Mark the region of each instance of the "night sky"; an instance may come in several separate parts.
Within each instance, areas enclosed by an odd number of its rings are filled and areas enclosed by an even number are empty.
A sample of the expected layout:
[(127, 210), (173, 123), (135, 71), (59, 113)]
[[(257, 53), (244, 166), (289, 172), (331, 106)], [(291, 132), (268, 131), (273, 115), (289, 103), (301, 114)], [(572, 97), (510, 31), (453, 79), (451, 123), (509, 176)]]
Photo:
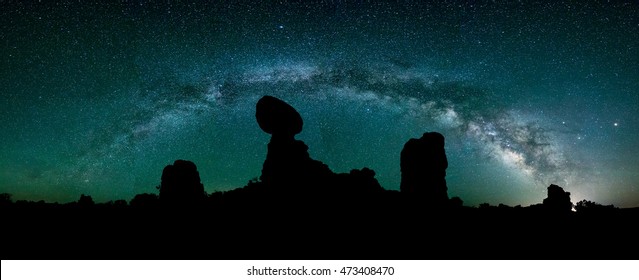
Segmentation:
[(255, 104), (262, 95), (277, 96), (297, 108), (304, 120), (304, 131), (296, 137), (308, 144), (310, 156), (325, 163), (336, 173), (369, 166), (385, 189), (398, 190), (400, 180), (399, 153), (407, 140), (435, 130), (446, 136), (448, 193), (463, 199), (466, 205), (490, 204), (527, 205), (539, 203), (546, 197), (546, 187), (553, 182), (571, 193), (573, 203), (583, 199), (623, 207), (639, 207), (639, 6), (636, 1), (612, 1), (527, 2), (507, 1), (441, 1), (440, 5), (408, 1), (380, 4), (375, 1), (334, 1), (268, 1), (250, 4), (226, 1), (208, 4), (179, 1), (115, 1), (93, 4), (77, 1), (49, 3), (3, 1), (0, 8), (0, 192), (13, 193), (13, 199), (70, 202), (87, 193), (98, 202), (131, 198), (138, 193), (156, 193), (163, 167), (180, 158), (195, 162), (207, 192), (230, 190), (242, 186), (260, 174), (270, 136), (261, 131), (255, 120)]

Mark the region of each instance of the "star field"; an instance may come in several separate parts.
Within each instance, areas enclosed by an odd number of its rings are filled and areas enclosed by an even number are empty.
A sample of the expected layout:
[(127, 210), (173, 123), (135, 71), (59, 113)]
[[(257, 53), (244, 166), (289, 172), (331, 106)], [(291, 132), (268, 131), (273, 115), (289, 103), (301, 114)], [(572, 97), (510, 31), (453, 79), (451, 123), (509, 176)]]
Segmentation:
[(195, 161), (207, 192), (228, 190), (242, 186), (260, 174), (269, 136), (260, 130), (255, 120), (255, 103), (263, 94), (277, 96), (297, 108), (304, 120), (304, 131), (297, 137), (309, 146), (309, 153), (338, 173), (366, 166), (376, 171), (379, 182), (387, 189), (399, 189), (399, 154), (405, 142), (427, 131), (438, 131), (445, 135), (449, 167), (446, 174), (450, 196), (460, 196), (467, 205), (490, 204), (528, 205), (541, 202), (551, 182), (572, 193), (572, 202), (584, 199), (625, 207), (639, 207), (639, 148), (639, 8), (634, 2), (605, 3), (513, 3), (506, 1), (478, 4), (450, 1), (438, 5), (407, 1), (380, 4), (373, 1), (270, 1), (255, 3), (224, 1), (214, 4), (132, 2), (80, 3), (71, 1), (56, 3), (9, 2), (1, 8), (0, 142), (0, 192), (12, 193), (16, 199), (68, 202), (88, 193), (97, 201), (128, 199), (141, 192), (155, 193), (163, 167), (180, 158)]

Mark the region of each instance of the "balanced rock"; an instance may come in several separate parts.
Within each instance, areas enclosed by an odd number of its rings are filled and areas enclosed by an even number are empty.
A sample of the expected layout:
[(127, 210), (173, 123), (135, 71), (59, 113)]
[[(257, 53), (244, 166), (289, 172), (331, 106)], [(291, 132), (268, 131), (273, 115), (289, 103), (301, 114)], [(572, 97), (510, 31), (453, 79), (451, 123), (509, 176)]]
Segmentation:
[(300, 114), (292, 106), (277, 98), (270, 96), (264, 96), (256, 103), (256, 120), (263, 131), (272, 135), (264, 163), (260, 180), (266, 184), (284, 189), (295, 188), (300, 185), (311, 185), (315, 183), (325, 183), (333, 174), (325, 164), (310, 158), (307, 145), (302, 141), (295, 139), (295, 135), (302, 131), (303, 121)]
[(277, 98), (270, 96), (263, 96), (258, 102), (256, 106), (256, 119), (261, 129), (267, 133), (274, 135), (278, 134), (281, 135), (288, 135), (292, 136), (302, 132), (303, 122), (301, 116), (292, 106)]
[(308, 146), (302, 141), (295, 139), (295, 135), (302, 131), (303, 121), (300, 115), (292, 106), (281, 100), (271, 96), (263, 96), (256, 105), (256, 118), (259, 125), (262, 130), (272, 135), (267, 148), (267, 154), (263, 166), (260, 181), (276, 190), (284, 191), (289, 195), (294, 194), (309, 194), (316, 197), (332, 188), (336, 191), (345, 192), (362, 189), (380, 191), (381, 187), (374, 177), (376, 173), (369, 169), (356, 170), (348, 174), (335, 174), (327, 165), (320, 161), (312, 159), (308, 152)]

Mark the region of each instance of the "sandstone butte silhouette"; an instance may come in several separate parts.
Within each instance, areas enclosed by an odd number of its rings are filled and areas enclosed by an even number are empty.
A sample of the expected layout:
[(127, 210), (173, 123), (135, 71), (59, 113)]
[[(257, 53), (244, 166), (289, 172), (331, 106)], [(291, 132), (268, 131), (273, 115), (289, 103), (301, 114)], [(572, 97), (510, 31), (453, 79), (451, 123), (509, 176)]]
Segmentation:
[(196, 166), (193, 162), (184, 160), (176, 160), (173, 165), (167, 165), (162, 172), (161, 183), (159, 187), (159, 199), (162, 205), (169, 207), (188, 207), (203, 203), (207, 196), (202, 183)]
[(548, 210), (556, 212), (568, 212), (572, 210), (573, 205), (570, 199), (570, 192), (566, 192), (559, 185), (551, 184), (547, 189), (548, 197), (543, 200), (543, 204)]
[(444, 148), (445, 140), (442, 134), (435, 132), (428, 132), (418, 139), (410, 139), (403, 147), (400, 158), (401, 176), (400, 191), (409, 194), (414, 198), (420, 200), (427, 205), (440, 206), (446, 205), (449, 201), (445, 177), (448, 163)]

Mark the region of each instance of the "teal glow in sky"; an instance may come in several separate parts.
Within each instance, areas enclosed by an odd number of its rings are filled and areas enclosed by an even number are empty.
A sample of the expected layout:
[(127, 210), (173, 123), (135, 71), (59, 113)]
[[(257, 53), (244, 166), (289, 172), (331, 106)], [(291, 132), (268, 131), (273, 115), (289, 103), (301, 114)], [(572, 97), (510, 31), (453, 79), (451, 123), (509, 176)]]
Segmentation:
[(14, 193), (14, 199), (72, 202), (82, 194), (91, 194), (96, 201), (131, 199), (136, 193), (155, 192), (163, 167), (180, 158), (195, 161), (207, 192), (239, 188), (260, 174), (269, 136), (260, 130), (254, 118), (255, 102), (264, 94), (276, 96), (296, 107), (306, 123), (298, 139), (305, 141), (313, 158), (323, 161), (336, 173), (366, 166), (376, 171), (379, 182), (387, 189), (399, 189), (399, 155), (405, 141), (430, 130), (446, 135), (448, 196), (460, 196), (467, 205), (490, 204), (528, 205), (542, 202), (549, 184), (555, 183), (572, 193), (573, 203), (583, 199), (624, 207), (639, 206), (639, 61), (639, 7), (633, 2), (609, 4), (541, 3), (512, 3), (508, 1), (480, 4), (452, 1), (442, 4), (421, 4), (417, 1), (401, 1), (395, 4), (372, 4), (367, 1), (292, 1), (245, 4), (229, 1), (213, 4), (154, 4), (144, 1), (101, 3), (24, 3), (16, 1), (3, 4), (0, 10), (0, 132), (0, 192)]

